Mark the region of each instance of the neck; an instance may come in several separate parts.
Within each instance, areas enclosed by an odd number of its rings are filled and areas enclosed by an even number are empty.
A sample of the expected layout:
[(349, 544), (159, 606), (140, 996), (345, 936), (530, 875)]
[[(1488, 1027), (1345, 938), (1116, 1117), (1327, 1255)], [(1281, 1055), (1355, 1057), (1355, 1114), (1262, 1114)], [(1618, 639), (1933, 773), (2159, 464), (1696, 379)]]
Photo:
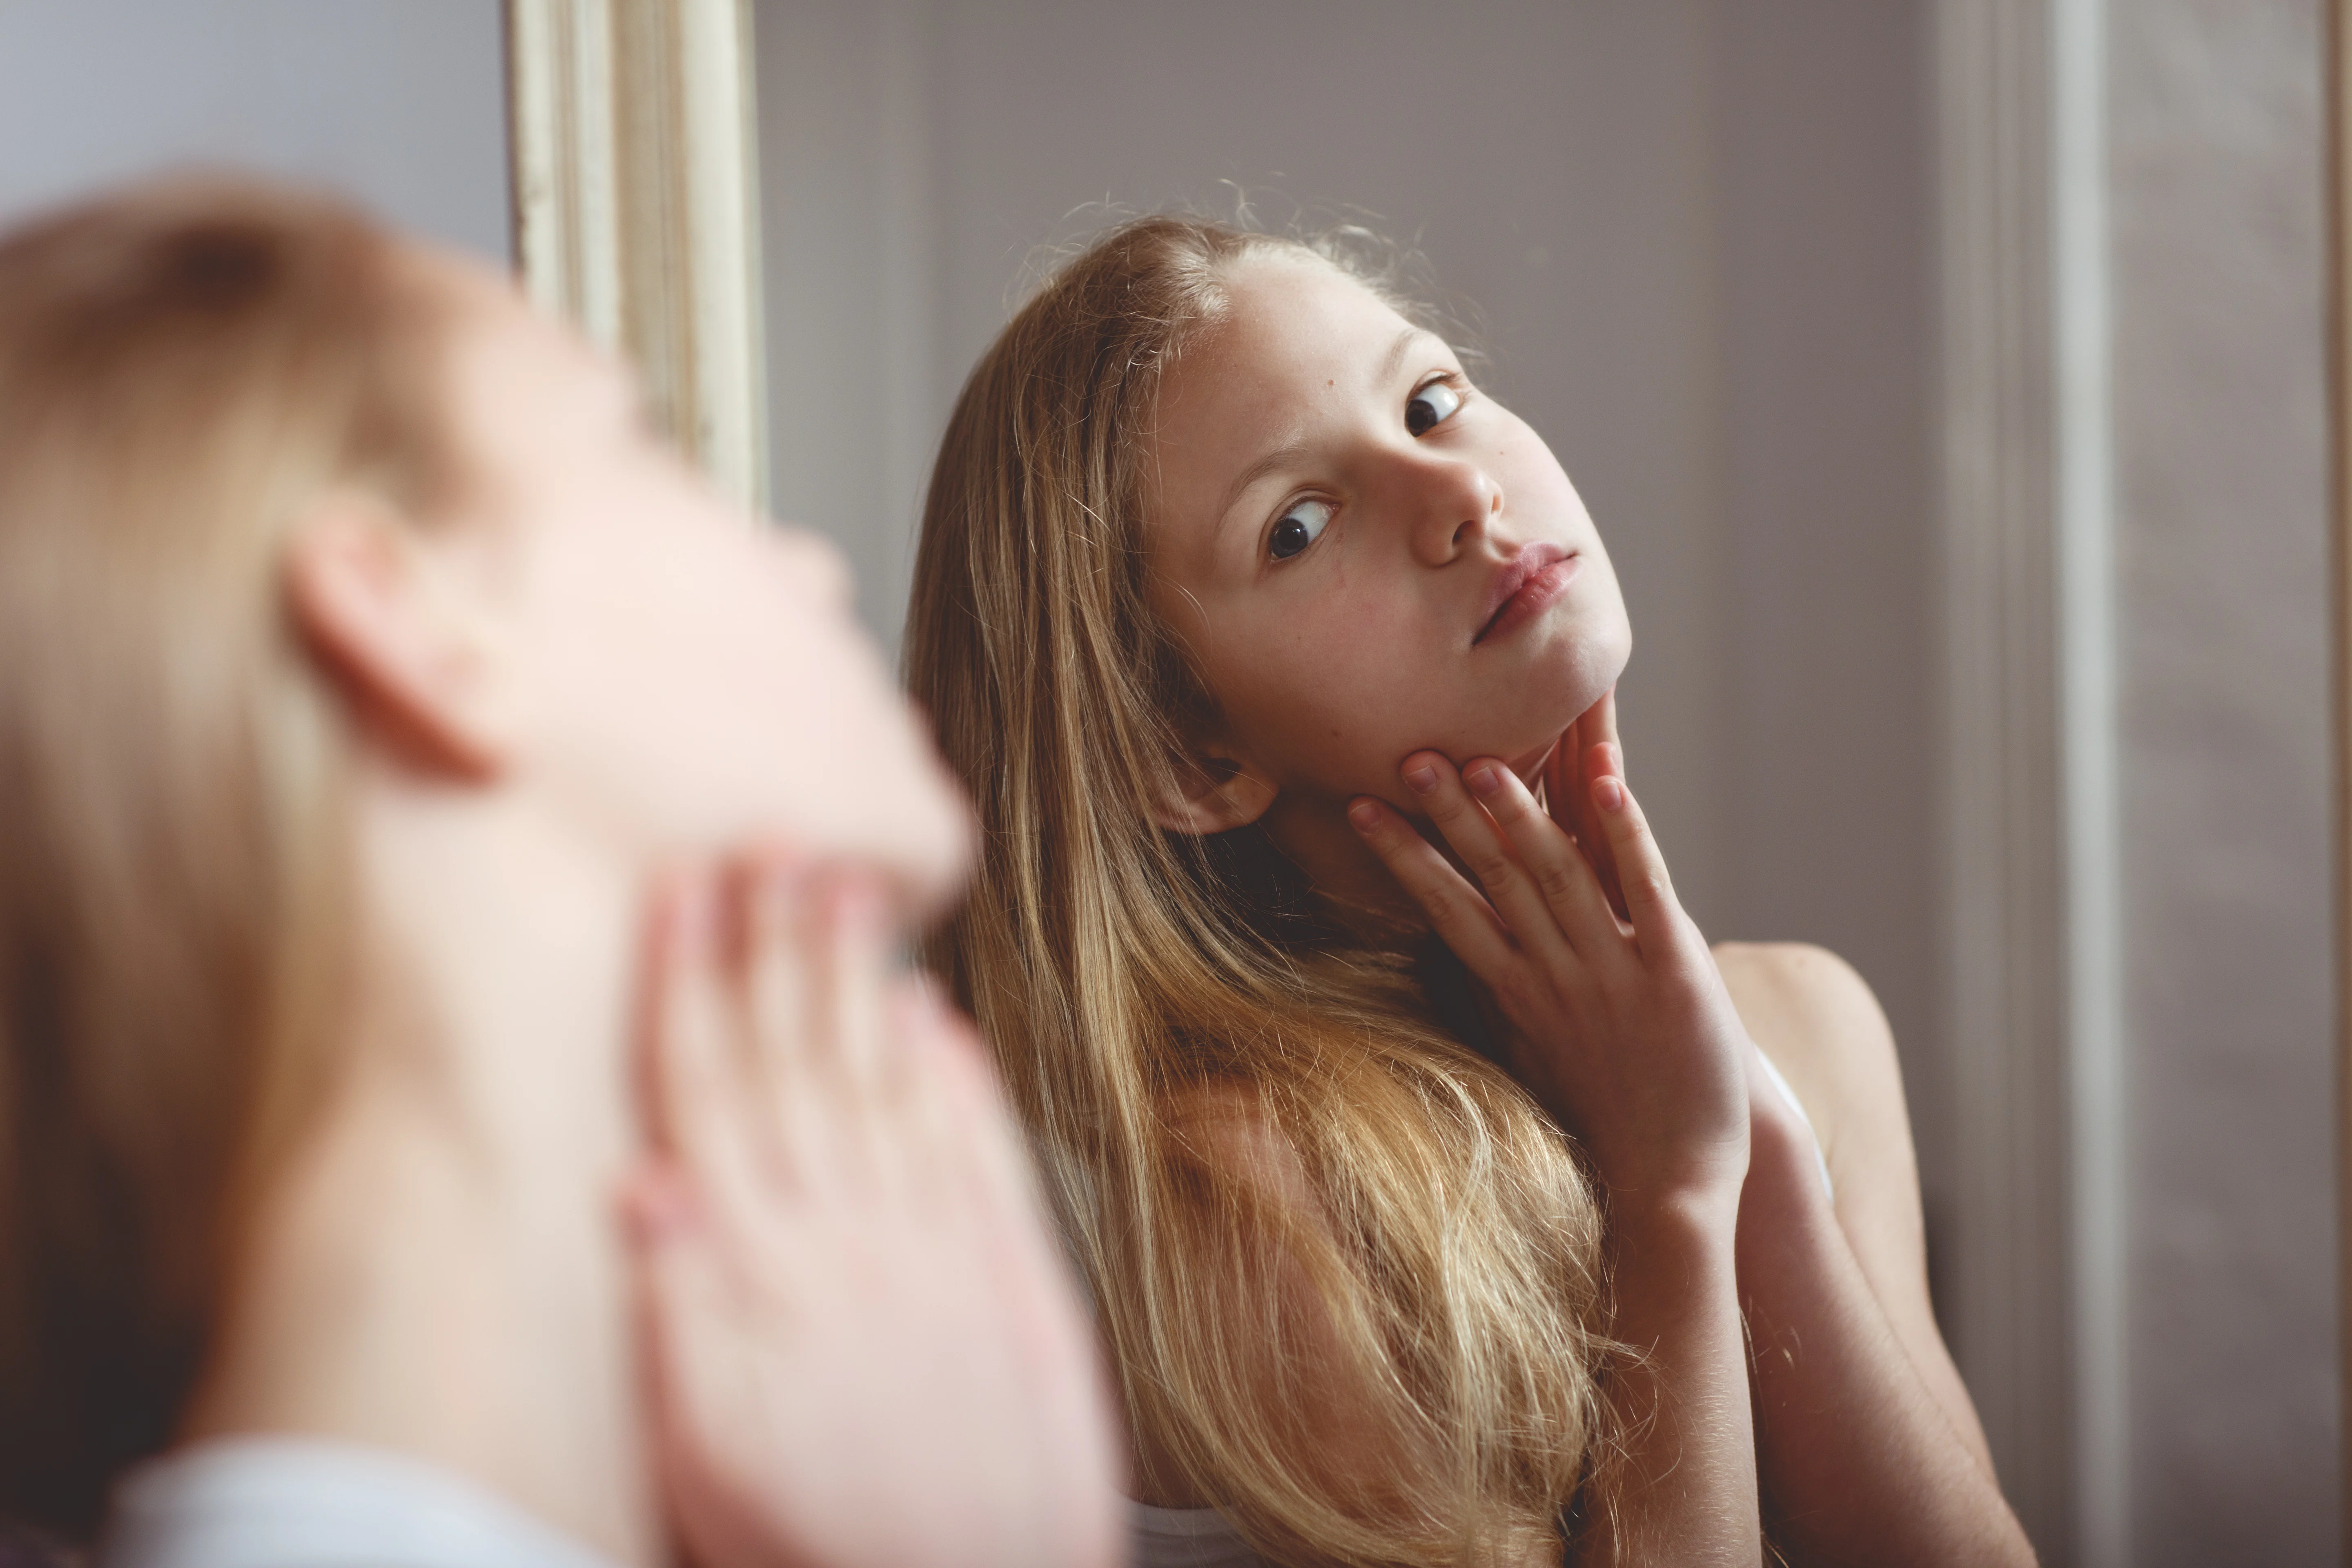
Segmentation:
[[(1426, 914), (1345, 819), (1349, 799), (1286, 788), (1262, 820), (1269, 840), (1303, 873), (1333, 918), (1356, 938), (1373, 947), (1403, 948), (1425, 936), (1430, 929)], [(1539, 775), (1553, 748), (1549, 744), (1508, 764), (1543, 799)], [(1423, 838), (1475, 887), (1476, 878), (1429, 821), (1414, 824)]]
[(340, 1078), (330, 1104), (257, 1215), (188, 1436), (275, 1432), (340, 1439), (395, 1450), (466, 1475), (619, 1562), (652, 1563), (663, 1556), (639, 1431), (624, 1263), (611, 1210), (616, 1184), (634, 1151), (626, 1046), (636, 903), (631, 880), (520, 807), (374, 784), (362, 792), (362, 969), (352, 1037), (337, 1043)]
[(1427, 917), (1345, 819), (1345, 802), (1286, 792), (1263, 818), (1265, 833), (1277, 850), (1301, 871), (1328, 915), (1355, 938), (1374, 948), (1405, 948), (1428, 931)]

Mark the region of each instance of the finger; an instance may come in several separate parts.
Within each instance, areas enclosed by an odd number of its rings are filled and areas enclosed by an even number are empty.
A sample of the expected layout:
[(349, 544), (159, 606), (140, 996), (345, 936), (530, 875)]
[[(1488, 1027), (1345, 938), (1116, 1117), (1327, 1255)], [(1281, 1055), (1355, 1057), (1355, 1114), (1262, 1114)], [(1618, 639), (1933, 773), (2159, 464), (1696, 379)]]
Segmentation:
[(1005, 1102), (986, 1049), (971, 1026), (922, 987), (909, 985), (894, 998), (894, 1016), (899, 1019), (922, 1078), (931, 1142), (946, 1156), (943, 1164), (963, 1200), (974, 1205), (994, 1223), (1022, 1222), (1037, 1212), (1038, 1197), (1026, 1144)]
[(722, 1267), (687, 1185), (673, 1173), (651, 1167), (634, 1175), (624, 1192), (625, 1229), (630, 1247), (637, 1365), (658, 1462), (673, 1481), (698, 1483), (708, 1468), (703, 1441), (710, 1391), (726, 1381), (714, 1365), (718, 1337), (726, 1332), (730, 1313)]
[(1622, 752), (1618, 743), (1613, 688), (1579, 717), (1544, 762), (1543, 776), (1549, 810), (1554, 820), (1572, 834), (1583, 849), (1613, 912), (1622, 919), (1626, 913), (1605, 833), (1591, 805), (1591, 784), (1604, 771), (1622, 778)]
[(1561, 953), (1569, 945), (1557, 918), (1489, 813), (1472, 795), (1452, 763), (1440, 753), (1425, 751), (1406, 758), (1402, 773), (1446, 841), (1470, 868), (1493, 908), (1513, 936), (1534, 954), (1547, 959)]
[(760, 1141), (771, 1168), (786, 1181), (803, 1181), (809, 1170), (830, 1159), (828, 1141), (838, 1133), (837, 1120), (817, 1104), (827, 1090), (823, 1072), (813, 1065), (819, 1047), (814, 927), (806, 916), (813, 891), (801, 866), (780, 856), (747, 861), (740, 880), (747, 954), (746, 1031), (754, 1076), (760, 1086)]
[(1366, 795), (1350, 803), (1349, 820), (1395, 879), (1419, 905), (1438, 935), (1475, 974), (1492, 987), (1518, 958), (1502, 921), (1485, 898), (1394, 809)]
[(1614, 912), (1623, 918), (1627, 913), (1618, 867), (1604, 827), (1599, 821), (1592, 805), (1594, 786), (1604, 776), (1624, 783), (1622, 749), (1613, 737), (1613, 721), (1609, 727), (1611, 736), (1586, 746), (1571, 792), (1583, 805), (1586, 830), (1580, 840), (1588, 845), (1594, 868)]
[(642, 930), (632, 1033), (632, 1068), (646, 1146), (659, 1152), (674, 1152), (684, 1140), (679, 1122), (688, 1112), (686, 1087), (678, 1081), (681, 1065), (672, 1061), (665, 1047), (665, 1016), (671, 1004), (668, 973), (676, 962), (670, 952), (680, 939), (670, 928), (688, 916), (682, 904), (692, 893), (686, 873), (673, 871), (657, 875), (647, 896)]
[(818, 1046), (864, 1109), (872, 1109), (898, 1080), (892, 1035), (884, 1023), (891, 984), (889, 943), (883, 890), (866, 876), (848, 871), (829, 879), (819, 900), (821, 963), (817, 1010), (823, 1025)]
[(1067, 1321), (1080, 1339), (1069, 1258), (1055, 1237), (1030, 1151), (1005, 1099), (985, 1047), (968, 1022), (928, 994), (908, 997), (909, 1029), (922, 1040), (921, 1053), (954, 1129), (946, 1141), (955, 1151), (971, 1237), (984, 1257), (989, 1271), (1010, 1298)]
[(644, 1013), (656, 1145), (719, 1200), (730, 1205), (749, 1201), (758, 1184), (740, 1107), (749, 1090), (726, 996), (727, 981), (720, 947), (718, 890), (709, 873), (679, 879), (662, 896), (647, 966), (648, 1000)]
[(975, 1185), (973, 1145), (980, 1134), (971, 1111), (968, 1077), (992, 1078), (982, 1058), (985, 1053), (966, 1025), (940, 1002), (923, 977), (907, 976), (895, 980), (886, 1002), (886, 1026), (892, 1037), (891, 1049), (904, 1059), (905, 1089), (897, 1099), (902, 1111), (890, 1119), (896, 1135), (909, 1146), (905, 1164), (917, 1171), (932, 1200), (959, 1214), (966, 1213), (982, 1195)]
[(1627, 785), (1612, 773), (1596, 780), (1591, 791), (1604, 834), (1614, 857), (1635, 938), (1646, 958), (1655, 958), (1680, 949), (1696, 937), (1675, 893), (1667, 869), (1646, 820)]
[(1591, 953), (1598, 944), (1621, 942), (1623, 934), (1584, 850), (1547, 815), (1513, 771), (1493, 759), (1477, 759), (1467, 765), (1463, 777), (1504, 836), (1571, 947), (1580, 953)]

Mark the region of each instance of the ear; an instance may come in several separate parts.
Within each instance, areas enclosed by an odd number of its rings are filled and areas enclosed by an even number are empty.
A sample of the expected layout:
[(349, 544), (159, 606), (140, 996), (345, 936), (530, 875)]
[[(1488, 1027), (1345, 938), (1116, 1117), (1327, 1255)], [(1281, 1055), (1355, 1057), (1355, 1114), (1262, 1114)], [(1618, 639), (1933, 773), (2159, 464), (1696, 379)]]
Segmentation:
[(1225, 745), (1210, 742), (1176, 760), (1170, 793), (1154, 805), (1151, 815), (1158, 826), (1172, 831), (1202, 837), (1254, 823), (1271, 806), (1278, 792), (1248, 762)]
[(495, 700), (493, 662), (479, 583), (463, 570), (448, 540), (421, 531), (382, 498), (340, 489), (322, 497), (305, 512), (289, 535), (283, 564), (289, 607), (301, 633), (340, 684), (361, 722), (404, 761), (427, 771), (482, 783), (504, 771), (509, 751)]

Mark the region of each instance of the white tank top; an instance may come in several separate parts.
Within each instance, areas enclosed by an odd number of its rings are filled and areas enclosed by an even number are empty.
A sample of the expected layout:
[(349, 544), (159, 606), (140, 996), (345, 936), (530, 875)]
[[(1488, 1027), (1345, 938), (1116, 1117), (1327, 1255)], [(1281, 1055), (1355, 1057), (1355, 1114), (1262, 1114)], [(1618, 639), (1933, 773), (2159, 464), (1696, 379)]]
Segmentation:
[(1129, 1502), (1132, 1568), (1266, 1568), (1265, 1563), (1229, 1521), (1214, 1508), (1167, 1509), (1132, 1501)]

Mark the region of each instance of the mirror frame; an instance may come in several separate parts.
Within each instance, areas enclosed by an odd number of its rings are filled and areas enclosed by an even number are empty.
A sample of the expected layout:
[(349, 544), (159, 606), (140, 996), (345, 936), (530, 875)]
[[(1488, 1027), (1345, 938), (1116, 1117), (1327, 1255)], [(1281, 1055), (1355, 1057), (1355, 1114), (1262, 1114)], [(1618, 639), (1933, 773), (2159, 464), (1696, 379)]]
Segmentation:
[(514, 247), (518, 269), (532, 299), (635, 366), (651, 418), (730, 496), (764, 512), (767, 476), (751, 0), (504, 0)]

